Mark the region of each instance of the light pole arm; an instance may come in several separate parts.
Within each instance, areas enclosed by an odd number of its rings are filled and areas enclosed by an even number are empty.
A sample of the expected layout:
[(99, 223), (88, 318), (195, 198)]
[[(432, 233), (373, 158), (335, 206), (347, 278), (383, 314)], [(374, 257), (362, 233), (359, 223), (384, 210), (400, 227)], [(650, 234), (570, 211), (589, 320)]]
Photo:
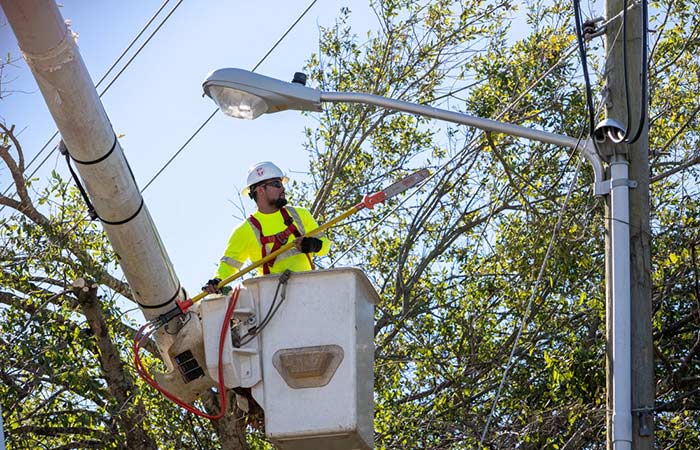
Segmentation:
[(491, 131), (574, 149), (580, 149), (583, 155), (593, 168), (595, 181), (594, 188), (595, 195), (605, 195), (604, 173), (602, 162), (596, 152), (591, 139), (583, 140), (564, 135), (543, 131), (489, 119), (471, 116), (466, 114), (379, 96), (365, 93), (321, 92), (320, 102), (341, 103), (355, 103), (371, 105), (393, 110), (410, 113), (474, 127), (486, 131)]

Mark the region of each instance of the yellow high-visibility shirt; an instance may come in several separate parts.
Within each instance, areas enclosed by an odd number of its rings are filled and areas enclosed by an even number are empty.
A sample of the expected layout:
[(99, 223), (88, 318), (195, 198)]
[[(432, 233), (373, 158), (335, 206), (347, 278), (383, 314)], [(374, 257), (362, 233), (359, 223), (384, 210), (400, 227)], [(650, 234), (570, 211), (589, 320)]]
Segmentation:
[[(216, 278), (224, 279), (234, 274), (242, 268), (246, 261), (256, 262), (262, 258), (262, 247), (250, 222), (246, 220), (235, 228), (229, 239), (227, 246), (216, 273)], [(278, 256), (270, 270), (271, 273), (280, 273), (287, 269), (296, 272), (312, 270), (312, 268), (306, 255), (293, 248)], [(270, 214), (266, 214), (256, 211), (253, 215), (260, 223), (264, 235), (268, 236), (276, 234), (286, 229), (282, 213), (278, 211)], [(318, 224), (307, 209), (299, 207), (285, 206), (296, 226), (303, 235), (314, 229), (318, 228)], [(330, 240), (323, 233), (315, 237), (322, 240), (323, 245), (319, 252), (308, 256), (316, 255), (321, 256), (326, 254), (330, 247)], [(267, 255), (272, 252), (272, 244), (267, 244)], [(262, 269), (258, 268), (258, 274), (262, 274)], [(289, 239), (294, 240), (293, 234)]]

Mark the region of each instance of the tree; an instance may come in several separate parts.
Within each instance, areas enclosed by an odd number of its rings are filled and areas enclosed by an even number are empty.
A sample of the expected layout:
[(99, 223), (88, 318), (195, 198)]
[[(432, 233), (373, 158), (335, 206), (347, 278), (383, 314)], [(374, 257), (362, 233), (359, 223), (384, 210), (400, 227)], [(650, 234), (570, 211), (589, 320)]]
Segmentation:
[[(334, 249), (324, 265), (355, 265), (364, 269), (381, 294), (376, 317), (375, 426), (377, 448), (575, 448), (601, 449), (605, 444), (603, 204), (592, 196), (590, 172), (576, 152), (433, 122), (421, 118), (365, 106), (338, 104), (320, 113), (318, 127), (307, 130), (311, 182), (294, 187), (319, 219), (332, 217), (354, 204), (361, 193), (371, 192), (418, 167), (431, 167), (434, 176), (413, 195), (390, 200), (388, 208), (333, 231)], [(240, 442), (236, 425), (197, 422), (133, 378), (127, 346), (134, 327), (121, 315), (130, 290), (118, 277), (114, 259), (99, 227), (87, 221), (78, 193), (55, 175), (40, 192), (29, 193), (35, 184), (22, 178), (24, 160), (11, 128), (4, 127), (1, 155), (12, 176), (19, 200), (0, 198), (0, 202), (15, 211), (2, 222), (1, 334), (0, 389), (10, 448), (127, 447), (127, 430), (140, 429), (139, 438), (132, 436), (133, 447), (188, 448), (219, 439), (225, 449)], [(366, 92), (465, 111), (472, 114), (576, 136), (585, 135), (587, 117), (569, 2), (535, 1), (518, 6), (506, 1), (451, 1), (375, 0), (378, 29), (361, 38), (352, 33), (350, 9), (343, 8), (335, 26), (321, 28), (320, 52), (308, 61), (312, 81), (324, 89)], [(698, 104), (698, 5), (664, 0), (654, 5), (650, 64), (654, 321), (657, 362), (656, 439), (660, 446), (693, 449), (699, 447), (700, 277), (698, 270)], [(588, 43), (593, 69), (600, 70), (600, 43)], [(157, 352), (151, 351), (148, 364), (157, 364)]]
[[(233, 406), (225, 418), (214, 424), (199, 420), (173, 404), (135, 377), (131, 341), (136, 331), (135, 324), (124, 315), (133, 299), (128, 285), (119, 278), (116, 258), (101, 228), (89, 220), (84, 203), (78, 191), (55, 172), (40, 191), (33, 191), (35, 180), (26, 180), (22, 147), (12, 128), (0, 123), (0, 156), (12, 178), (15, 198), (9, 194), (0, 196), (0, 205), (12, 212), (0, 219), (0, 286), (0, 341), (4, 350), (0, 355), (0, 393), (8, 449), (126, 448), (130, 449), (207, 448), (209, 442), (218, 442), (225, 449), (246, 448), (245, 423), (239, 411)], [(160, 365), (160, 356), (153, 342), (148, 342), (145, 357), (148, 366)], [(203, 404), (209, 412), (218, 411), (218, 396), (213, 391)]]
[[(315, 195), (310, 205), (318, 216), (331, 217), (351, 204), (355, 193), (368, 192), (414, 168), (429, 166), (435, 176), (413, 197), (391, 203), (392, 213), (357, 220), (332, 236), (337, 245), (329, 263), (362, 266), (380, 291), (376, 328), (376, 435), (378, 448), (476, 448), (481, 441), (487, 448), (604, 448), (605, 435), (603, 232), (602, 204), (591, 195), (589, 168), (576, 165), (581, 156), (563, 149), (429, 122), (421, 118), (365, 106), (346, 105), (327, 106), (316, 129), (307, 131), (312, 183), (299, 191)], [(363, 40), (352, 33), (350, 11), (345, 9), (334, 27), (322, 28), (320, 51), (307, 65), (312, 79), (324, 90), (365, 92), (465, 111), (472, 114), (576, 136), (585, 136), (587, 116), (573, 32), (572, 9), (568, 2), (529, 1), (518, 13), (510, 2), (374, 1), (380, 29)], [(697, 183), (697, 62), (692, 59), (698, 25), (696, 6), (671, 2), (656, 9), (652, 26), (657, 23), (650, 68), (652, 93), (664, 89), (663, 96), (651, 96), (652, 148), (665, 151), (654, 155), (654, 184), (656, 341), (659, 355), (658, 442), (691, 448), (697, 447), (698, 308), (696, 252)], [(574, 191), (565, 209), (542, 280), (536, 281), (568, 190)], [(599, 42), (589, 44), (594, 69), (600, 65)], [(526, 17), (525, 24), (518, 23), (520, 39), (513, 39), (514, 17)], [(500, 387), (507, 366), (507, 382)]]

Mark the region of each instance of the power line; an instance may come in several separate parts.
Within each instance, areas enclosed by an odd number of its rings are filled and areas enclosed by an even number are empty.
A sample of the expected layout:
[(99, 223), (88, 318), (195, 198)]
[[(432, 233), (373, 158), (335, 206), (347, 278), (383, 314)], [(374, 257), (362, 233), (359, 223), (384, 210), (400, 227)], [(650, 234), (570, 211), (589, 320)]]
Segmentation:
[[(574, 174), (564, 201), (559, 211), (558, 218), (554, 228), (536, 280), (534, 284), (524, 313), (518, 330), (505, 368), (498, 388), (486, 423), (479, 442), (479, 448), (482, 448), (491, 422), (493, 418), (503, 387), (507, 379), (511, 367), (513, 363), (519, 340), (527, 323), (533, 302), (544, 274), (548, 260), (551, 254), (556, 237), (562, 225), (564, 213), (568, 204), (579, 174), (583, 158), (579, 158)], [(579, 143), (581, 141), (585, 127), (583, 126), (579, 135)]]
[[(171, 0), (166, 0), (142, 28), (125, 49), (101, 78), (95, 86), (97, 88), (108, 76), (153, 22)], [(151, 34), (108, 85), (99, 95), (100, 99), (102, 97), (149, 42), (165, 23), (184, 0), (180, 0), (170, 11)], [(48, 140), (40, 150), (27, 165), (25, 170), (28, 170), (31, 166), (41, 155), (48, 146), (58, 135), (60, 131), (56, 131)], [(27, 178), (31, 178), (45, 163), (55, 151), (57, 147), (56, 145), (47, 156), (40, 162), (38, 167)], [(2, 195), (5, 196), (12, 186), (8, 186)], [(0, 212), (4, 209), (5, 205), (0, 206)]]
[[(216, 108), (184, 143), (168, 160), (146, 184), (141, 190), (142, 194), (177, 157), (198, 134), (211, 120), (220, 109)], [(293, 29), (314, 5), (318, 0), (313, 0), (296, 20), (278, 40), (258, 62), (251, 71), (255, 72), (259, 67)]]
[[(100, 95), (100, 97), (104, 94), (121, 75), (132, 62), (155, 35), (169, 19), (175, 11), (182, 3), (185, 0), (179, 0), (178, 2), (170, 11), (144, 42), (132, 56), (127, 62), (124, 67), (120, 70), (112, 81), (106, 87)], [(166, 4), (167, 2), (170, 0), (166, 0)], [(149, 20), (149, 25), (151, 22)]]
[(170, 164), (185, 148), (212, 119), (220, 109), (216, 108), (208, 117), (197, 129), (185, 142), (168, 160), (148, 182), (140, 192), (143, 193), (155, 180)]
[[(98, 82), (95, 87), (98, 87), (107, 77), (110, 72), (114, 69), (136, 42), (143, 34), (170, 1), (171, 0), (166, 0), (161, 6), (152, 16), (136, 36), (130, 43)], [(153, 33), (149, 37), (146, 42), (147, 43), (166, 21), (179, 6), (183, 2), (181, 0), (170, 12)], [(131, 58), (125, 67), (129, 65), (133, 58)], [(145, 44), (135, 53), (138, 54)], [(115, 79), (121, 75), (121, 72), (116, 75)], [(109, 85), (105, 90), (109, 89)]]

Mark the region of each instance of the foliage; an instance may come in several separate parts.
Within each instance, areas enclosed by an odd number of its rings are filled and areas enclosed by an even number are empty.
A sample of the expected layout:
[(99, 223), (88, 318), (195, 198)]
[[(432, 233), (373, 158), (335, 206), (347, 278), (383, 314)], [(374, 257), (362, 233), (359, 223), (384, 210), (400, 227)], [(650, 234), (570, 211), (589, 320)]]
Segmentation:
[[(9, 212), (0, 219), (0, 319), (0, 394), (7, 449), (68, 448), (157, 449), (207, 448), (209, 442), (219, 442), (222, 448), (241, 448), (229, 445), (226, 428), (236, 428), (235, 416), (228, 417), (215, 428), (207, 421), (198, 421), (136, 378), (130, 349), (136, 325), (125, 313), (133, 308), (131, 292), (120, 278), (115, 256), (100, 226), (88, 219), (82, 198), (77, 190), (54, 172), (44, 188), (34, 192), (32, 182), (21, 178), (24, 171), (22, 150), (13, 128), (0, 124), (3, 143), (0, 154), (15, 184), (15, 197), (0, 196), (0, 202)], [(77, 278), (93, 279), (98, 286), (97, 293), (83, 297), (72, 286)], [(144, 356), (147, 366), (154, 366), (161, 358), (152, 343), (148, 343)]]
[[(371, 192), (418, 167), (430, 167), (434, 175), (415, 195), (391, 202), (387, 211), (369, 215), (334, 233), (336, 249), (327, 265), (356, 265), (365, 269), (382, 296), (376, 319), (375, 424), (377, 448), (478, 448), (496, 396), (500, 396), (483, 443), (488, 448), (605, 448), (605, 321), (603, 207), (591, 194), (589, 168), (577, 169), (579, 156), (559, 148), (433, 122), (415, 116), (358, 105), (334, 104), (322, 112), (318, 128), (306, 130), (312, 183), (300, 191), (311, 196), (310, 205), (318, 216), (330, 218), (350, 205), (363, 192)], [(571, 5), (567, 2), (533, 1), (519, 6), (499, 1), (374, 1), (373, 6), (381, 27), (363, 38), (352, 33), (350, 10), (344, 10), (334, 27), (322, 28), (321, 50), (308, 61), (312, 80), (323, 90), (363, 92), (442, 107), (572, 136), (585, 136), (586, 114), (580, 69), (576, 58)], [(693, 449), (697, 442), (698, 308), (696, 252), (697, 182), (697, 61), (693, 59), (698, 23), (695, 5), (672, 2), (654, 7), (654, 24), (663, 23), (656, 31), (651, 62), (651, 91), (664, 93), (651, 99), (651, 140), (654, 158), (653, 175), (655, 341), (659, 357), (657, 402), (659, 446), (680, 445)], [(573, 194), (566, 206), (540, 284), (536, 282), (568, 190)], [(589, 43), (594, 68), (600, 66), (600, 44)], [(515, 351), (503, 388), (499, 387), (513, 347)], [(525, 25), (511, 18), (526, 17)], [(521, 37), (513, 40), (514, 26)]]
[[(320, 114), (317, 128), (306, 130), (311, 182), (296, 187), (320, 220), (332, 217), (356, 203), (359, 197), (424, 166), (434, 174), (422, 187), (332, 233), (334, 247), (325, 264), (363, 267), (382, 297), (376, 313), (375, 436), (377, 449), (434, 448), (602, 449), (605, 445), (605, 361), (604, 223), (602, 202), (592, 196), (590, 171), (573, 151), (365, 106), (335, 103)], [(100, 228), (87, 220), (78, 192), (55, 174), (39, 192), (25, 179), (21, 147), (3, 123), (1, 156), (12, 176), (20, 200), (0, 196), (1, 203), (13, 211), (0, 221), (0, 343), (0, 394), (9, 448), (127, 448), (139, 431), (138, 448), (203, 448), (223, 440), (232, 425), (197, 421), (134, 379), (128, 343), (135, 330), (123, 313), (129, 307), (130, 289), (119, 279), (115, 259)], [(572, 136), (585, 136), (587, 117), (569, 2), (537, 0), (516, 4), (506, 0), (372, 0), (378, 28), (361, 37), (353, 33), (351, 9), (343, 8), (334, 26), (322, 27), (319, 51), (307, 63), (312, 82), (326, 91), (358, 91), (436, 106)], [(698, 270), (700, 199), (698, 195), (698, 52), (700, 23), (697, 4), (665, 0), (652, 4), (650, 67), (650, 152), (652, 191), (652, 278), (656, 367), (656, 440), (658, 448), (698, 448), (700, 444), (700, 275)], [(70, 286), (76, 277), (88, 277), (99, 284), (100, 314), (121, 365), (109, 370), (83, 303)], [(598, 39), (588, 44), (594, 69), (604, 60)], [(249, 448), (270, 448), (255, 431), (247, 435)], [(157, 363), (157, 352), (151, 351), (148, 362)], [(602, 91), (601, 72), (596, 87)]]

